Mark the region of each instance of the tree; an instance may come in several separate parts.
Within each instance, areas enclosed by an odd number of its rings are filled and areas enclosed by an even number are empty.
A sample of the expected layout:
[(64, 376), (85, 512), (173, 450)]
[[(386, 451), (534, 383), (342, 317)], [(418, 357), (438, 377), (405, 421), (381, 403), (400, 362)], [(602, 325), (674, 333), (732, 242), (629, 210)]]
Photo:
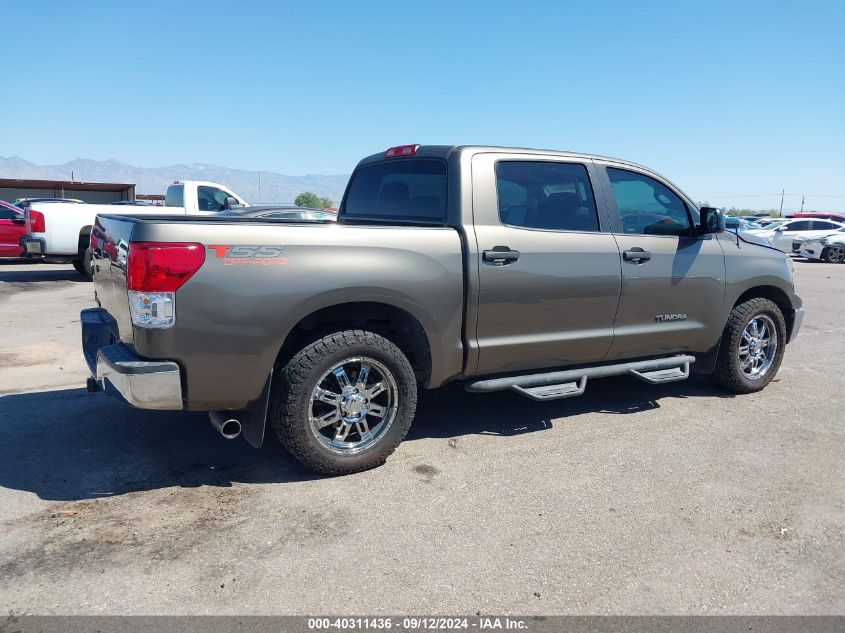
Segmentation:
[(334, 203), (330, 198), (326, 197), (321, 197), (320, 199), (321, 207), (319, 208), (326, 209), (333, 207)]
[(294, 202), (297, 206), (318, 209), (323, 209), (321, 198), (312, 192), (302, 192), (296, 197)]

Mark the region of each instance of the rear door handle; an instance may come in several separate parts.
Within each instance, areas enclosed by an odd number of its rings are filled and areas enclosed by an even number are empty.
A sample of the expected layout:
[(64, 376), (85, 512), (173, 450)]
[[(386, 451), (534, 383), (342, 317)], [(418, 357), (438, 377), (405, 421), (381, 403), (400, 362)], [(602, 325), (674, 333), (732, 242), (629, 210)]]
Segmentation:
[(483, 261), (500, 265), (504, 265), (518, 260), (520, 255), (519, 251), (513, 250), (506, 246), (496, 246), (491, 250), (484, 250), (482, 254)]
[(650, 260), (652, 255), (650, 252), (638, 247), (631, 248), (633, 249), (623, 251), (623, 260), (638, 264)]

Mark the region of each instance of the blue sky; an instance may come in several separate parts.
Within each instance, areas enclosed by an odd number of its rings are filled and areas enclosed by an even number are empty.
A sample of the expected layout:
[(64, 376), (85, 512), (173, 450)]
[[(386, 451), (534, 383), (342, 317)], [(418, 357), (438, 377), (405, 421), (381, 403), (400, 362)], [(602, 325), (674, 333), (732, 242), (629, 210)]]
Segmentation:
[(119, 160), (145, 167), (198, 162), (292, 174), (349, 172), (362, 156), (402, 143), (489, 144), (552, 148), (607, 154), (642, 162), (665, 174), (694, 197), (722, 205), (765, 207), (778, 205), (779, 197), (752, 197), (787, 190), (786, 208), (795, 208), (806, 193), (808, 208), (845, 210), (845, 2), (528, 2), (401, 2), (198, 2), (149, 0), (112, 2), (0, 0), (5, 35), (0, 70), (6, 98), (0, 99), (0, 156), (17, 155), (36, 163), (57, 163), (78, 157)]

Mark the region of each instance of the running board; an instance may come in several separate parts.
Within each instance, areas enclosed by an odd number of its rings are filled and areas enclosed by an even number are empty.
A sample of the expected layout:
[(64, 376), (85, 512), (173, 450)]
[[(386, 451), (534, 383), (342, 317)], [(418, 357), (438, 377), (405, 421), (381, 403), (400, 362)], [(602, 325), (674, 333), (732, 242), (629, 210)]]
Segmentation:
[(578, 396), (584, 393), (588, 379), (622, 375), (632, 375), (650, 384), (661, 384), (683, 380), (690, 376), (690, 363), (695, 362), (695, 357), (688, 354), (664, 358), (545, 373), (476, 380), (465, 384), (465, 390), (472, 392), (489, 392), (509, 389), (537, 401), (546, 401)]

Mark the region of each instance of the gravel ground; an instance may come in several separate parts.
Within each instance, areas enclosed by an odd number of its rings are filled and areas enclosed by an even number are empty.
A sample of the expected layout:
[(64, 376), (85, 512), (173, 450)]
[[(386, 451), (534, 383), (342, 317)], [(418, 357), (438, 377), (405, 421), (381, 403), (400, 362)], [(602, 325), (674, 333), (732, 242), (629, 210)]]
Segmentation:
[(92, 304), (93, 289), (67, 265), (0, 264), (0, 610), (5, 614), (372, 614), (429, 613), (612, 614), (842, 614), (845, 610), (845, 445), (841, 413), (845, 266), (796, 262), (797, 286), (808, 310), (801, 336), (789, 347), (778, 379), (762, 393), (735, 397), (700, 379), (654, 387), (624, 377), (592, 382), (583, 398), (540, 404), (510, 394), (470, 395), (455, 387), (423, 394), (412, 433), (383, 468), (343, 478), (319, 478), (301, 468), (272, 441), (256, 452), (240, 440), (225, 442), (210, 426), (205, 415), (132, 410), (84, 389), (86, 373), (79, 342), (78, 310)]

